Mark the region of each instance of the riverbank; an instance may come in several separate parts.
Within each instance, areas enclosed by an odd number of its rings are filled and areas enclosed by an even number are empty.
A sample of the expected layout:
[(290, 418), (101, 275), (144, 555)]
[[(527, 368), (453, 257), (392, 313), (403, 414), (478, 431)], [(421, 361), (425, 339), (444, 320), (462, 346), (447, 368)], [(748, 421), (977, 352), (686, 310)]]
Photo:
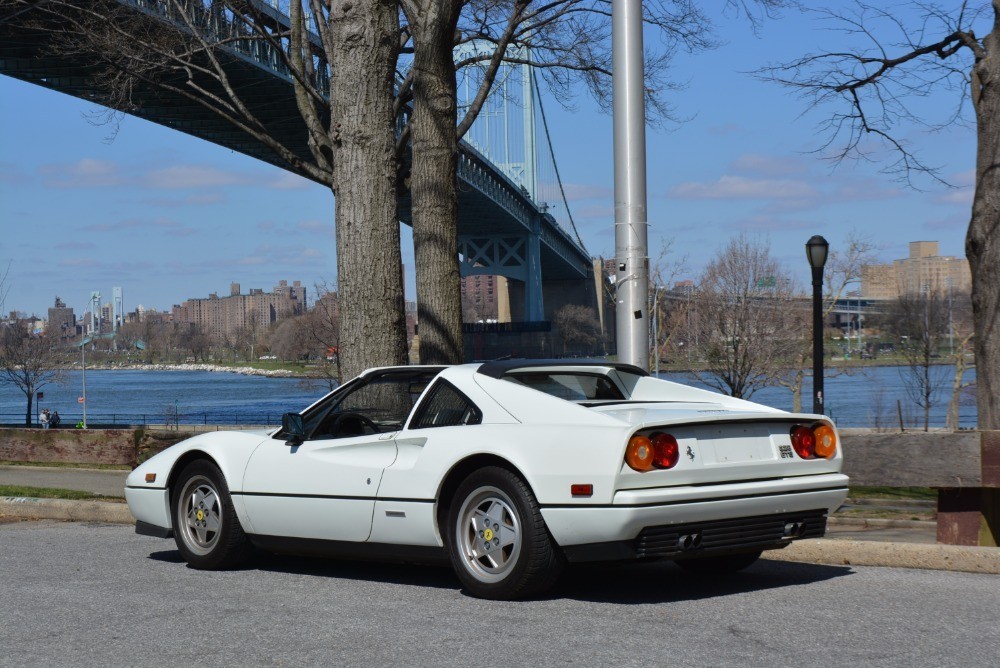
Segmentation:
[[(315, 377), (305, 371), (288, 369), (262, 368), (247, 365), (241, 366), (205, 363), (156, 364), (138, 363), (106, 363), (102, 364), (87, 365), (87, 371), (116, 371), (120, 370), (141, 371), (201, 371), (227, 373), (275, 378), (310, 378)], [(78, 370), (82, 367), (78, 364), (66, 367), (71, 370)]]

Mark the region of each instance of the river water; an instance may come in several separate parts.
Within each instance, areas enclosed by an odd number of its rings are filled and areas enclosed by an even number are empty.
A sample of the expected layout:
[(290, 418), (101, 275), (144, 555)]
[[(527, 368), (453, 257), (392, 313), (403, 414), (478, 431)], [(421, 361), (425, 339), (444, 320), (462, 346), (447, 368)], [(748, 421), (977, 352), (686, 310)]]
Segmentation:
[[(162, 424), (176, 412), (181, 424), (278, 424), (283, 412), (301, 410), (327, 392), (323, 384), (291, 378), (274, 378), (205, 371), (92, 370), (86, 373), (88, 424)], [(860, 373), (825, 378), (826, 409), (841, 427), (899, 426), (897, 399), (907, 426), (922, 425), (922, 412), (906, 394), (902, 367), (871, 367)], [(81, 417), (82, 378), (79, 370), (65, 373), (63, 383), (44, 386), (40, 407), (59, 411), (63, 427), (75, 424)], [(0, 424), (24, 424), (25, 396), (9, 383), (0, 383)], [(931, 426), (944, 426), (954, 367), (942, 365), (933, 369), (943, 380), (943, 388), (931, 413)], [(770, 386), (755, 393), (750, 400), (786, 410), (792, 410), (792, 396), (790, 390)], [(976, 426), (975, 401), (967, 398), (960, 407), (960, 424), (964, 427)], [(660, 375), (667, 379), (702, 387), (708, 387), (684, 372)], [(811, 381), (806, 377), (803, 400), (804, 409), (811, 410)], [(965, 375), (966, 383), (975, 379), (974, 369)]]

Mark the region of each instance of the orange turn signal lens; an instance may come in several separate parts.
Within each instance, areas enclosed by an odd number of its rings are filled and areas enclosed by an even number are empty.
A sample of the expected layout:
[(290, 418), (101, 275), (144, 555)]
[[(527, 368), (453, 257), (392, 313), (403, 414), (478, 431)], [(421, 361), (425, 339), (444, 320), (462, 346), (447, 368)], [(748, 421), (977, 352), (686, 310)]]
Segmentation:
[(145, 474), (145, 482), (148, 483), (154, 483), (156, 479), (156, 474), (154, 473), (149, 473)]
[(640, 435), (636, 435), (630, 438), (625, 455), (625, 461), (632, 469), (642, 472), (648, 471), (653, 468), (654, 454), (654, 449), (651, 440), (646, 436)]
[(815, 441), (815, 456), (829, 459), (835, 456), (837, 449), (837, 438), (836, 433), (832, 426), (824, 423), (820, 423), (812, 429)]

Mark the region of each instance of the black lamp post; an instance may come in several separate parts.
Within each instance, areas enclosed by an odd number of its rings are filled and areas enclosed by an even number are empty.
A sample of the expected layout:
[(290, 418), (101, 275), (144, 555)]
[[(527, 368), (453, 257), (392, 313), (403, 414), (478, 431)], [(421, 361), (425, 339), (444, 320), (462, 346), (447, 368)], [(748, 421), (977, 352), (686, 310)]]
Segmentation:
[(819, 235), (815, 235), (809, 239), (806, 245), (807, 256), (812, 272), (813, 300), (813, 413), (824, 414), (823, 395), (823, 332), (822, 303), (823, 273), (828, 253), (829, 245), (825, 238)]

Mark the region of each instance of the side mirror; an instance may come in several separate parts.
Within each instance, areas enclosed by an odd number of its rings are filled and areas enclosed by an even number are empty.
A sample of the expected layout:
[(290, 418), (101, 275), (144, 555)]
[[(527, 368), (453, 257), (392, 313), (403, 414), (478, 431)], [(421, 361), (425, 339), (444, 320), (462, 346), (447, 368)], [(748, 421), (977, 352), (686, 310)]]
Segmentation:
[(287, 438), (286, 445), (293, 446), (300, 445), (303, 441), (305, 436), (302, 416), (298, 413), (285, 413), (282, 417), (282, 431)]

